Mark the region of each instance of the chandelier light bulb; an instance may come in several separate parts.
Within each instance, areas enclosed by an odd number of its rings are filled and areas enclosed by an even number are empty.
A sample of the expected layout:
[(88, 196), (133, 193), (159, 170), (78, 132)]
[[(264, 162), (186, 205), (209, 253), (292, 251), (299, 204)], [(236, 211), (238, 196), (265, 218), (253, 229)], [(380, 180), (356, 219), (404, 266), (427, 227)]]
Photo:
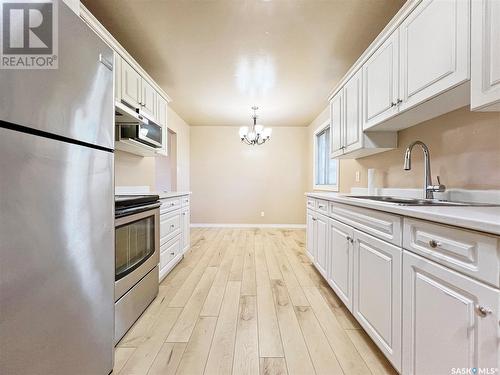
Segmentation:
[(265, 128), (263, 132), (263, 135), (264, 139), (269, 139), (271, 136), (272, 132), (272, 128)]
[(255, 130), (256, 134), (260, 134), (259, 135), (263, 134), (264, 126), (262, 125), (255, 125)]
[(243, 139), (248, 133), (248, 127), (246, 126), (242, 126), (244, 127), (240, 127), (239, 132), (239, 137)]

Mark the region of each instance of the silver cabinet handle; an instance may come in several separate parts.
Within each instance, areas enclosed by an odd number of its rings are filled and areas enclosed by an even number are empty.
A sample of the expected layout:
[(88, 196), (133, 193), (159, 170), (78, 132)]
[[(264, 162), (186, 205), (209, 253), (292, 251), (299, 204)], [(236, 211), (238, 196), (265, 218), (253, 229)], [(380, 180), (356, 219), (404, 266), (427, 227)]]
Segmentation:
[(396, 103), (396, 105), (398, 105), (402, 103), (404, 101), (400, 99), (398, 99)]
[(175, 202), (171, 202), (171, 204), (169, 205), (174, 206), (175, 204)]
[(355, 242), (354, 241), (354, 239), (352, 237), (348, 236), (346, 236), (346, 240), (351, 243)]
[(175, 255), (175, 252), (172, 252), (169, 254), (174, 255)]
[(395, 102), (391, 102), (391, 106), (389, 107), (395, 107), (397, 104)]
[(313, 222), (314, 221), (318, 220), (316, 218), (312, 218)]
[(320, 208), (325, 208), (325, 206), (323, 205), (318, 205), (318, 208), (322, 209)]
[(438, 241), (434, 240), (430, 240), (429, 242), (429, 246), (432, 248), (436, 248), (440, 246), (441, 245)]
[(476, 312), (478, 316), (483, 317), (483, 318), (492, 313), (492, 310), (483, 306), (479, 305), (476, 305)]
[(173, 224), (171, 224), (170, 227), (173, 228), (176, 226)]
[(184, 212), (181, 214), (184, 216), (187, 214)]

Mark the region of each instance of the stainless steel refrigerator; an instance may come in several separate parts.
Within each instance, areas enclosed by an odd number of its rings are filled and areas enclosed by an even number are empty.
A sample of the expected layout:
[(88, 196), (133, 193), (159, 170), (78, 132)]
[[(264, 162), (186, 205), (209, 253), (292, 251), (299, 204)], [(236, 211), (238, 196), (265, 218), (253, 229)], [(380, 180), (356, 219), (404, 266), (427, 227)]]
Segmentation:
[(113, 365), (114, 303), (114, 205), (113, 172), (114, 162), (113, 51), (63, 3), (59, 2), (58, 16), (59, 42), (58, 70), (0, 70), (0, 371), (1, 375), (66, 374), (98, 375), (111, 373)]

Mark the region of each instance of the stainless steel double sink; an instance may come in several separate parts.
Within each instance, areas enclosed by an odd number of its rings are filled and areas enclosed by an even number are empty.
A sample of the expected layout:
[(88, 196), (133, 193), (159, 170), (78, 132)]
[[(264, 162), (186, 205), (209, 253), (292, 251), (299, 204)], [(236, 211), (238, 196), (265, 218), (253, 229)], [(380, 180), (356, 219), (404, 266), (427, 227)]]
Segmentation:
[(383, 196), (351, 196), (347, 195), (346, 197), (350, 198), (375, 201), (393, 204), (397, 205), (410, 206), (482, 206), (486, 207), (489, 206), (493, 207), (496, 206), (500, 206), (500, 204), (477, 203), (473, 202), (460, 202), (443, 200), (433, 199), (429, 199), (407, 198), (403, 197)]

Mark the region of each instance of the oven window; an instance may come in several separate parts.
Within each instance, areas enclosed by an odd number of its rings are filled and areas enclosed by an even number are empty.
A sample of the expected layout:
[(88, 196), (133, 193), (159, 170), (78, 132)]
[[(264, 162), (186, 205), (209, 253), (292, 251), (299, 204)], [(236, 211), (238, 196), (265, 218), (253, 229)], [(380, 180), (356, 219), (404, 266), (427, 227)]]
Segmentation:
[(116, 228), (115, 235), (115, 280), (119, 280), (138, 267), (148, 259), (154, 252), (155, 243), (154, 228), (154, 215), (146, 218), (135, 221)]

